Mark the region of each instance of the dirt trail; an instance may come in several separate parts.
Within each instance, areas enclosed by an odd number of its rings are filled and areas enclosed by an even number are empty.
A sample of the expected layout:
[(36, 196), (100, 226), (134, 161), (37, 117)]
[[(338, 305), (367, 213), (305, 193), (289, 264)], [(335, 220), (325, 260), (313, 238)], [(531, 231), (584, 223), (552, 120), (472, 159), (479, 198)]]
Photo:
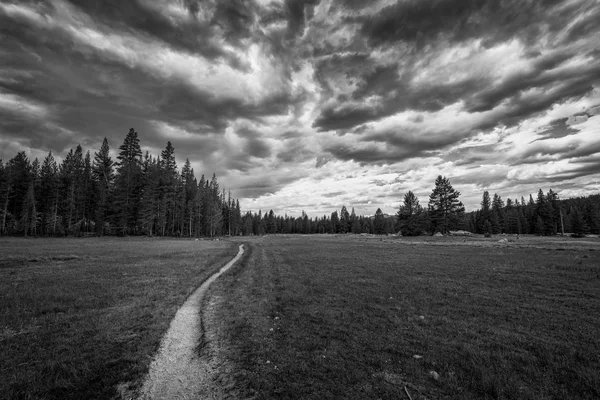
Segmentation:
[(219, 276), (230, 268), (244, 253), (243, 245), (240, 245), (238, 253), (235, 257), (203, 283), (186, 301), (177, 312), (161, 342), (160, 348), (150, 367), (148, 375), (145, 380), (139, 396), (139, 400), (178, 399), (216, 399), (221, 398), (218, 388), (213, 387), (210, 383), (210, 376), (212, 369), (207, 360), (199, 356), (197, 350), (201, 336), (201, 306), (203, 298), (208, 288)]

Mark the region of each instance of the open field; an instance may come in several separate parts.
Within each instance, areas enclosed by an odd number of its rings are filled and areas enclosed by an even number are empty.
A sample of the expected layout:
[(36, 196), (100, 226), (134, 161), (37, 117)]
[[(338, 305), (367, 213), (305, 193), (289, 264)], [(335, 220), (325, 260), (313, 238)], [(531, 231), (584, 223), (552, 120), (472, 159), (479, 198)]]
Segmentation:
[(192, 291), (236, 254), (238, 245), (224, 242), (133, 238), (45, 239), (0, 238), (0, 399), (107, 399), (139, 387), (160, 342), (178, 308)]
[(221, 366), (218, 381), (228, 387), (233, 398), (282, 399), (406, 399), (405, 386), (413, 398), (500, 399), (600, 399), (600, 241), (596, 239), (546, 238), (522, 237), (504, 245), (497, 239), (451, 237), (437, 238), (382, 238), (359, 236), (324, 236), (290, 236), (266, 237), (250, 240), (243, 260), (211, 287), (212, 299), (207, 305), (213, 316), (214, 334), (221, 348), (216, 357), (230, 361)]

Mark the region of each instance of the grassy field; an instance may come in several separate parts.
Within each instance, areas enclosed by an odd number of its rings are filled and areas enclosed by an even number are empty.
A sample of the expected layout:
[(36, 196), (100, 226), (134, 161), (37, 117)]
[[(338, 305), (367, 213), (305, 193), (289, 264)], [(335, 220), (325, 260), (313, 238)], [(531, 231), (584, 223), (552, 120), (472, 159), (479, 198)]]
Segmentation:
[(130, 238), (47, 239), (0, 238), (0, 399), (109, 399), (131, 391), (139, 386), (153, 356), (176, 311), (190, 293), (204, 280), (236, 254), (238, 246), (224, 242)]
[(218, 357), (230, 361), (222, 365), (218, 381), (229, 388), (232, 398), (281, 399), (408, 399), (405, 388), (414, 400), (427, 398), (480, 399), (600, 399), (600, 243), (598, 239), (544, 238), (512, 238), (510, 243), (498, 243), (498, 238), (391, 238), (314, 236), (310, 237), (263, 237), (250, 241), (243, 261), (211, 287), (215, 335), (220, 341)]

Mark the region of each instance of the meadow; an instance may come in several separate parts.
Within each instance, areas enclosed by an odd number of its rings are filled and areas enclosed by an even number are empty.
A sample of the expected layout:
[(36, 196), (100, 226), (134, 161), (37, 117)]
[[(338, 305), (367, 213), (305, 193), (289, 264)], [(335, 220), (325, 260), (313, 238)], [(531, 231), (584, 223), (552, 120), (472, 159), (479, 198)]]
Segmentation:
[(219, 241), (172, 240), (141, 238), (93, 238), (85, 239), (63, 238), (0, 238), (0, 399), (93, 399), (128, 398), (139, 386), (173, 316), (191, 292), (237, 253), (236, 244)]
[(219, 338), (217, 357), (225, 361), (216, 379), (230, 389), (231, 398), (283, 399), (409, 399), (527, 399), (600, 399), (600, 242), (596, 239), (513, 237), (506, 243), (498, 243), (498, 239), (450, 237), (392, 238), (326, 235), (309, 237), (277, 236), (259, 238), (249, 241), (244, 259), (211, 287), (214, 336)]
[(134, 397), (169, 323), (188, 295), (235, 254), (240, 241), (247, 247), (244, 257), (210, 287), (204, 306), (205, 336), (199, 350), (210, 358), (217, 383), (230, 398), (283, 399), (409, 399), (510, 399), (600, 398), (600, 239), (509, 237), (505, 243), (481, 237), (382, 237), (365, 235), (280, 235), (215, 241), (136, 238), (45, 239), (0, 238), (0, 399), (105, 399)]

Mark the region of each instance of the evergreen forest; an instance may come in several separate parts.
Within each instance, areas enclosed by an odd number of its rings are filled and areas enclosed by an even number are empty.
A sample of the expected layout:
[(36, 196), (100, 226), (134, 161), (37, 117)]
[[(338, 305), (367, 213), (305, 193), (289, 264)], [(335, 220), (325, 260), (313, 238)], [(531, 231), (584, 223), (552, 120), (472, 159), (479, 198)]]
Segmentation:
[(600, 194), (563, 200), (551, 189), (545, 193), (540, 189), (535, 197), (503, 200), (500, 195), (483, 191), (480, 210), (467, 212), (447, 177), (438, 176), (425, 207), (411, 190), (405, 193), (396, 214), (391, 216), (377, 209), (373, 216), (360, 216), (345, 206), (329, 215), (311, 218), (304, 211), (300, 217), (275, 215), (273, 211), (254, 213), (250, 211), (242, 213), (239, 202), (220, 186), (214, 173), (210, 179), (202, 175), (198, 179), (187, 158), (180, 172), (175, 159), (175, 149), (169, 141), (158, 157), (142, 152), (138, 134), (132, 127), (118, 149), (116, 160), (111, 160), (109, 144), (106, 137), (97, 152), (84, 151), (80, 145), (70, 150), (59, 165), (50, 152), (40, 164), (38, 158), (32, 161), (21, 151), (5, 163), (0, 160), (0, 235), (42, 236), (141, 235), (156, 236), (215, 237), (226, 235), (253, 235), (287, 233), (394, 234), (413, 236), (437, 233), (444, 234), (459, 230), (486, 235), (501, 234), (522, 234), (553, 235), (567, 233), (577, 236), (600, 233)]

